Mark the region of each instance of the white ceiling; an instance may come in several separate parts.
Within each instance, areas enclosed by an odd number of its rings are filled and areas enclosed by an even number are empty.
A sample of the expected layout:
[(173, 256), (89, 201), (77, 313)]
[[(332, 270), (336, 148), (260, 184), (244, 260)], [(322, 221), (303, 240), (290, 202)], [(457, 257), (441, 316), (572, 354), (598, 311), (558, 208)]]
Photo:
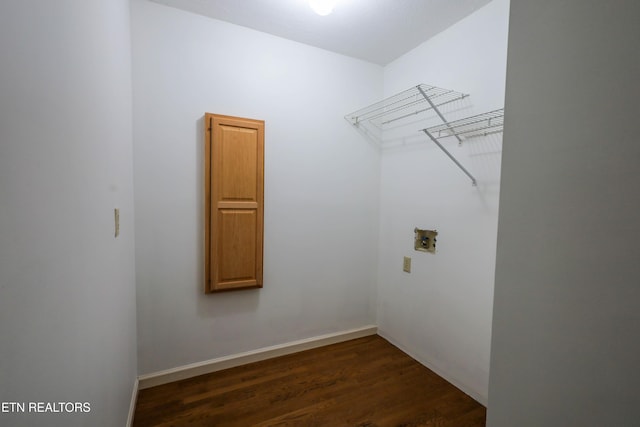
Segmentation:
[(310, 9), (307, 0), (151, 0), (153, 1), (303, 43), (382, 65), (387, 64), (491, 1), (487, 0), (340, 0), (331, 15), (319, 16)]

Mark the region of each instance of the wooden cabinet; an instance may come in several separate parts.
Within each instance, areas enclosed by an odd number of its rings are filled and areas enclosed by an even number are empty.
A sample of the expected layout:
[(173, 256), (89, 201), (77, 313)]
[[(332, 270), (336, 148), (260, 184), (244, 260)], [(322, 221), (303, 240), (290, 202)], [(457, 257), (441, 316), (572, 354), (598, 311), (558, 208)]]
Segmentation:
[(264, 141), (264, 121), (206, 113), (205, 119), (205, 292), (210, 293), (231, 290), (262, 287), (263, 265)]

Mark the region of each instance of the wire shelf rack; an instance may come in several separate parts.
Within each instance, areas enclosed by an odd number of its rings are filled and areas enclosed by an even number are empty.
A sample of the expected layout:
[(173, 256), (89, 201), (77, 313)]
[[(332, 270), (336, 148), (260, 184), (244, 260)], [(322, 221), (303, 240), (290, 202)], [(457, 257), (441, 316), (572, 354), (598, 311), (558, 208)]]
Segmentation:
[[(439, 140), (450, 137), (455, 137), (460, 144), (465, 140), (473, 138), (503, 132), (504, 109), (499, 109), (449, 122), (442, 113), (439, 107), (466, 98), (467, 94), (424, 84), (420, 84), (383, 100), (346, 115), (345, 119), (369, 137), (374, 135), (366, 128), (374, 128), (376, 134), (384, 134), (385, 125), (429, 111), (435, 113), (443, 123), (420, 130), (447, 155), (471, 180), (473, 185), (477, 185), (477, 180), (443, 145)], [(401, 124), (406, 126), (406, 122)]]
[(461, 144), (463, 140), (461, 138), (468, 139), (481, 136), (485, 136), (503, 131), (504, 113), (504, 109), (500, 109), (472, 116), (462, 119), (423, 129), (422, 132), (430, 139), (471, 179), (473, 186), (477, 185), (477, 180), (438, 140), (449, 137), (455, 137)]
[(466, 98), (468, 94), (424, 84), (420, 84), (380, 101), (346, 115), (345, 119), (353, 125), (358, 125), (364, 122), (370, 122), (381, 128), (390, 123), (409, 117), (417, 115), (430, 110), (434, 110), (439, 114), (437, 107), (459, 100)]
[(499, 133), (503, 131), (504, 117), (504, 109), (498, 109), (492, 111), (472, 116), (462, 119), (423, 129), (424, 132), (428, 133), (435, 139), (441, 139), (454, 136), (460, 138), (467, 139)]

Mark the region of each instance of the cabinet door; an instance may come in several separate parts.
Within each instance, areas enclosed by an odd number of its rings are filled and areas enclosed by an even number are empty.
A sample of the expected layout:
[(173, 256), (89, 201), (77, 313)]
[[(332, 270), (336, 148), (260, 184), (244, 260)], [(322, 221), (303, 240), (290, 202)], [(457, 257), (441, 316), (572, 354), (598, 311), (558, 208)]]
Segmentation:
[(262, 287), (263, 253), (264, 151), (264, 121), (211, 114), (205, 114), (205, 187), (206, 213), (205, 240), (206, 250), (205, 273), (206, 277), (205, 292), (209, 293), (230, 290)]

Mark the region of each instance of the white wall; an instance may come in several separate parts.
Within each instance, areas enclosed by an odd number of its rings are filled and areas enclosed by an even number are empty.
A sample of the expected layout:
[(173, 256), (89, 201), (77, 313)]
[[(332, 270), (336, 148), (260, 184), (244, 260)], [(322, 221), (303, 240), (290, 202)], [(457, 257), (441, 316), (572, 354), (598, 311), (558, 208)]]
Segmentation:
[[(379, 153), (344, 120), (342, 115), (374, 101), (382, 96), (382, 68), (377, 66), (243, 28), (145, 1), (133, 1), (133, 44), (136, 220), (136, 257), (138, 290), (139, 374), (145, 374), (190, 363), (374, 323), (378, 217)], [(264, 289), (209, 295), (203, 295), (203, 113), (208, 112), (266, 120), (265, 201)]]
[(639, 56), (638, 52), (640, 3), (633, 0), (603, 2), (592, 0), (540, 1), (512, 0), (506, 97), (506, 117), (496, 275), (488, 423), (490, 427), (533, 426), (638, 426), (640, 359), (640, 262), (640, 200), (637, 193), (640, 186)]
[[(59, 426), (120, 426), (126, 422), (136, 371), (136, 344), (134, 248), (132, 178), (132, 149), (129, 2), (125, 0), (58, 1), (4, 0), (0, 4), (0, 164), (0, 402), (90, 402), (90, 414), (20, 414), (0, 413), (0, 425)], [(114, 239), (114, 210), (117, 206), (121, 211), (121, 237)]]
[[(487, 397), (498, 206), (501, 146), (501, 135), (471, 140), (459, 148), (456, 140), (444, 141), (445, 145), (478, 180), (478, 187), (473, 187), (469, 178), (418, 130), (438, 121), (426, 119), (387, 133), (392, 142), (382, 155), (378, 313), (378, 324), (382, 335), (481, 402), (486, 403)], [(495, 0), (477, 12), (385, 67), (385, 92), (388, 96), (417, 84), (424, 83), (471, 94), (469, 98), (443, 108), (447, 119), (455, 119), (503, 107), (506, 64), (506, 50), (509, 0)], [(438, 230), (437, 254), (413, 251), (414, 227)], [(412, 272), (408, 274), (402, 271), (402, 256), (412, 257)], [(392, 139), (398, 135), (414, 135), (400, 141)]]

